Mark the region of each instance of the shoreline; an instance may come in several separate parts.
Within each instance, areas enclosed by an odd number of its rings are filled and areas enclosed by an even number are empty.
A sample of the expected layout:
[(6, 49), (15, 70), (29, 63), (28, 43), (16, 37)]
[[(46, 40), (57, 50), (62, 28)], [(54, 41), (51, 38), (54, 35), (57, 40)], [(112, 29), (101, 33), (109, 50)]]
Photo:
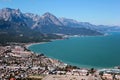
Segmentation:
[(28, 50), (28, 47), (33, 46), (31, 45), (43, 44), (51, 42), (58, 40), (64, 40), (64, 38), (62, 39), (51, 39), (50, 41), (46, 42), (40, 42), (28, 43), (25, 44), (25, 46)]
[[(100, 67), (88, 65), (85, 65), (73, 63), (61, 60), (54, 57), (52, 57), (45, 55), (45, 54), (40, 52), (38, 53), (34, 52), (36, 53), (34, 54), (39, 54), (39, 53), (43, 54), (44, 54), (44, 56), (53, 60), (57, 60), (62, 63), (65, 64), (72, 66), (75, 66), (82, 69), (89, 69), (93, 68), (97, 70), (104, 69), (111, 69), (115, 67), (116, 66), (112, 67)], [(34, 44), (33, 45), (40, 44), (45, 44), (43, 43), (32, 43)], [(30, 45), (31, 46), (32, 46), (32, 44)], [(45, 43), (47, 43), (46, 41)], [(29, 48), (29, 50), (30, 50), (30, 49)], [(32, 52), (33, 52), (33, 51), (32, 50)]]
[[(103, 68), (99, 69), (93, 66), (93, 67), (88, 68), (84, 66), (81, 66), (81, 67), (77, 65), (75, 67), (75, 64), (69, 64), (71, 63), (66, 64), (64, 64), (68, 62), (57, 60), (59, 59), (52, 58), (43, 54), (39, 55), (39, 53), (32, 53), (32, 51), (30, 50), (26, 50), (25, 48), (30, 46), (38, 44), (43, 44), (47, 42), (40, 42), (38, 43), (21, 44), (15, 45), (14, 44), (9, 46), (3, 47), (1, 47), (1, 51), (3, 49), (4, 52), (3, 52), (2, 56), (6, 56), (7, 61), (5, 65), (5, 63), (4, 62), (4, 57), (0, 59), (1, 62), (2, 60), (2, 65), (0, 67), (1, 70), (2, 68), (3, 74), (0, 74), (0, 76), (5, 76), (9, 77), (11, 74), (12, 73), (15, 78), (17, 79), (21, 79), (25, 78), (25, 79), (33, 77), (35, 80), (36, 76), (41, 78), (42, 76), (43, 80), (49, 80), (49, 76), (54, 76), (51, 80), (56, 79), (60, 79), (60, 75), (61, 77), (63, 74), (65, 80), (69, 77), (67, 76), (73, 76), (75, 78), (79, 77), (78, 80), (82, 77), (84, 78), (89, 76), (94, 77), (94, 75), (101, 76), (100, 73), (103, 72), (105, 73), (103, 74), (108, 74), (112, 76), (112, 74), (120, 73), (119, 67), (113, 68), (112, 69), (108, 68)], [(11, 62), (11, 59), (13, 62), (13, 58), (10, 57), (14, 57), (14, 61), (16, 61), (16, 63), (12, 63)], [(21, 57), (14, 56), (14, 54), (21, 55)], [(21, 73), (16, 74), (16, 71)], [(29, 52), (25, 55), (27, 56), (24, 56), (26, 52)], [(11, 53), (8, 52), (10, 49), (11, 51)], [(12, 64), (7, 65), (6, 64), (10, 63)], [(18, 52), (23, 52), (19, 54)], [(3, 54), (6, 53), (7, 50), (7, 53), (8, 54)], [(17, 65), (15, 64), (20, 63)], [(2, 77), (5, 78), (6, 80), (6, 77)], [(111, 74), (108, 73), (111, 72)], [(27, 54), (30, 53), (29, 55)], [(12, 72), (9, 71), (14, 71)], [(20, 75), (22, 76), (17, 76)], [(22, 70), (22, 74), (21, 72)], [(11, 72), (9, 73), (7, 72)], [(57, 77), (58, 75), (59, 77)], [(62, 77), (61, 79), (63, 79)], [(71, 79), (73, 79), (72, 77)], [(5, 49), (5, 52), (4, 50)]]
[[(64, 61), (60, 59), (58, 59), (54, 57), (45, 55), (47, 57), (53, 59), (58, 60), (63, 63), (73, 66), (76, 66), (80, 68), (91, 69), (89, 68), (94, 68), (98, 70), (101, 69), (109, 69), (114, 68), (119, 66), (119, 65), (108, 67), (94, 66), (89, 65), (85, 65), (73, 63), (66, 61)], [(76, 36), (67, 36), (67, 38), (59, 39), (52, 39), (48, 42), (43, 42), (33, 43), (27, 44), (27, 48), (28, 50), (28, 47), (33, 46), (31, 45), (44, 44), (58, 40), (64, 40), (69, 39), (73, 37), (74, 38), (75, 37), (79, 38), (88, 37), (106, 37), (112, 35), (108, 33), (107, 33), (105, 34), (101, 36), (102, 35), (94, 36), (82, 36), (76, 35), (78, 36), (74, 35)], [(40, 53), (35, 53), (38, 54)], [(44, 54), (44, 53), (43, 52), (43, 54)], [(87, 66), (89, 67), (86, 67)]]
[[(80, 64), (71, 63), (71, 62), (69, 62), (67, 63), (67, 61), (63, 61), (59, 59), (57, 59), (53, 57), (50, 57), (50, 56), (45, 55), (46, 57), (57, 60), (63, 63), (68, 65), (71, 65), (71, 66), (76, 66), (80, 68), (90, 69), (90, 68), (94, 68), (98, 70), (100, 69), (111, 69), (111, 68), (114, 68), (115, 66), (112, 67), (97, 67), (97, 66), (91, 66), (91, 65), (82, 65), (82, 64), (80, 65)], [(30, 46), (33, 46), (33, 45), (38, 45), (38, 44), (46, 44), (46, 43), (52, 42), (57, 40), (65, 40), (65, 39), (55, 39), (55, 40), (52, 40), (48, 42), (38, 42), (38, 43), (30, 43), (24, 46), (28, 49)], [(90, 37), (90, 36), (77, 36), (77, 37)], [(108, 36), (108, 34), (107, 35), (103, 35), (103, 38), (104, 36)], [(98, 37), (101, 37), (101, 36), (98, 36)], [(36, 53), (36, 54), (39, 54), (39, 53)], [(71, 38), (71, 36), (69, 38)], [(94, 36), (95, 38), (96, 36)], [(88, 67), (85, 67), (88, 66)], [(74, 36), (73, 36), (74, 37)], [(93, 36), (92, 36), (93, 37)], [(30, 50), (30, 49), (29, 49)], [(32, 51), (33, 52), (33, 51)], [(41, 52), (40, 52), (41, 53)], [(44, 53), (43, 53), (44, 54)]]
[(106, 33), (103, 35), (91, 36), (84, 36), (80, 35), (82, 36), (79, 35), (67, 36), (65, 39), (63, 35), (63, 39), (51, 39), (50, 41), (46, 42), (39, 42), (29, 43), (25, 44), (25, 46), (28, 50), (28, 46), (29, 47), (33, 45), (39, 44), (43, 44), (51, 42), (58, 40), (62, 40), (69, 39), (73, 37), (82, 37), (80, 38), (87, 37), (103, 37), (111, 35), (107, 33)]

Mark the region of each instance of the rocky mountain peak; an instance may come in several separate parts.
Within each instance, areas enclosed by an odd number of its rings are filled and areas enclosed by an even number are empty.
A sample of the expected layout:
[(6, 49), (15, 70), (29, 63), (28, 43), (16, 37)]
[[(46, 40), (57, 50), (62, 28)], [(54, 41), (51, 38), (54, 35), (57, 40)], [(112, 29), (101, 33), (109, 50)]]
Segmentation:
[(49, 25), (54, 24), (55, 25), (62, 26), (63, 25), (59, 20), (57, 17), (52, 14), (48, 12), (44, 13), (41, 17), (40, 23), (43, 24)]
[(52, 13), (48, 12), (45, 13), (41, 16), (47, 17), (54, 16)]
[(15, 10), (16, 9), (7, 8), (3, 8), (0, 10), (8, 12), (9, 11)]
[(4, 8), (0, 10), (0, 13), (5, 13), (18, 14), (19, 13), (20, 14), (21, 13), (20, 9), (14, 9), (8, 8)]
[(14, 21), (19, 22), (17, 21), (22, 20), (23, 16), (20, 10), (18, 9), (4, 8), (0, 10), (0, 19), (4, 19), (6, 21)]

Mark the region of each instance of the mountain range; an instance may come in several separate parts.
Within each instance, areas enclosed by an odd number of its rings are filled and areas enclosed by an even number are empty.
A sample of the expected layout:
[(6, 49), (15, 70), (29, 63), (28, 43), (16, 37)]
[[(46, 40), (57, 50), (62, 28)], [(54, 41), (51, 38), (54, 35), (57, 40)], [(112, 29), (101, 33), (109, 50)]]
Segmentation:
[[(120, 29), (118, 26), (113, 26), (95, 25), (91, 24), (87, 22), (80, 22), (72, 19), (62, 18), (58, 18), (52, 14), (48, 12), (44, 13), (42, 16), (31, 13), (22, 13), (19, 9), (3, 8), (4, 9), (0, 9), (0, 36), (4, 37), (5, 41), (7, 41), (6, 37), (4, 35), (8, 36), (8, 34), (13, 36), (19, 39), (14, 39), (11, 37), (12, 39), (9, 41), (13, 41), (13, 42), (17, 40), (17, 41), (21, 40), (21, 36), (23, 40), (23, 36), (24, 37), (31, 41), (35, 39), (38, 41), (42, 40), (40, 39), (51, 38), (62, 38), (57, 35), (57, 34), (74, 35), (95, 35), (103, 35), (103, 32), (114, 30), (115, 31), (119, 31)], [(20, 39), (18, 38), (19, 36), (20, 38)], [(10, 40), (10, 37), (9, 38)], [(1, 39), (2, 41), (2, 38)]]

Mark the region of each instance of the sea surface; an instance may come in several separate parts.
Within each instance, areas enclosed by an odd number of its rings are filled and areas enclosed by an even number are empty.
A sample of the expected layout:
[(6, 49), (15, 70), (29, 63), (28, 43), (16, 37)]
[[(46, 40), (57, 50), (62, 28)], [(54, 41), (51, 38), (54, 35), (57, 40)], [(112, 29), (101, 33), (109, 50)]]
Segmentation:
[(94, 67), (95, 68), (112, 68), (112, 67), (120, 65), (120, 32), (113, 32), (106, 36), (94, 36), (78, 37), (72, 37), (69, 39), (61, 40), (57, 40), (55, 41), (42, 44), (39, 44), (33, 45), (29, 47), (28, 48), (34, 52), (39, 53), (43, 53), (47, 56), (52, 58), (57, 59), (68, 64), (69, 64), (81, 67), (90, 68)]

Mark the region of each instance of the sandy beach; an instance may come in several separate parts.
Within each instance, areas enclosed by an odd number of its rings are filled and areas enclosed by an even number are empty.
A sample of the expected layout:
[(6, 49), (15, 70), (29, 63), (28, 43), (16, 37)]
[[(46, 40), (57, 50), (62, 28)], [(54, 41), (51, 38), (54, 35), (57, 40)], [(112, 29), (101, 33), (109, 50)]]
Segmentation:
[(41, 42), (37, 43), (29, 43), (24, 46), (28, 49), (30, 46), (38, 44), (44, 44), (49, 42)]

